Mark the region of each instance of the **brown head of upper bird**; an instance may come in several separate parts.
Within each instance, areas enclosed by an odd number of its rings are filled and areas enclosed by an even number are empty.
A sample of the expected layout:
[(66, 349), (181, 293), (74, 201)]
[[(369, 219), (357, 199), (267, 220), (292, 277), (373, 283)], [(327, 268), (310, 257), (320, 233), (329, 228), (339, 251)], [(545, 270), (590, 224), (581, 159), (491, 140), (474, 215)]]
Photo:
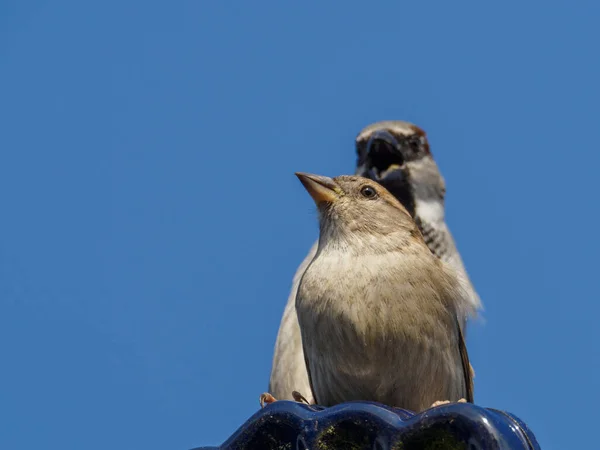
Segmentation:
[(474, 400), (470, 367), (459, 320), (470, 306), (469, 294), (464, 276), (431, 253), (413, 219), (404, 206), (382, 186), (372, 180), (356, 176), (341, 176), (333, 179), (316, 175), (296, 173), (317, 205), (319, 213), (320, 233), (316, 255), (302, 276), (296, 298), (296, 307), (311, 388), (317, 404), (328, 406), (351, 400), (370, 400), (415, 411), (426, 409), (438, 400)]

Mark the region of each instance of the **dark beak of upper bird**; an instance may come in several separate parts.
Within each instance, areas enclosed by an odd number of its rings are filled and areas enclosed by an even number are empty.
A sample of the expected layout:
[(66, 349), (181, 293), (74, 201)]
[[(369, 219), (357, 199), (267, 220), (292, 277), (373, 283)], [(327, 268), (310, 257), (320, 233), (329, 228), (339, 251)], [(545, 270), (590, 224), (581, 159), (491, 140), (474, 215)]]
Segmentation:
[(391, 168), (396, 168), (401, 166), (405, 163), (401, 150), (401, 145), (396, 137), (386, 130), (379, 130), (372, 133), (366, 145), (366, 164), (370, 177), (374, 177), (375, 180), (380, 179)]

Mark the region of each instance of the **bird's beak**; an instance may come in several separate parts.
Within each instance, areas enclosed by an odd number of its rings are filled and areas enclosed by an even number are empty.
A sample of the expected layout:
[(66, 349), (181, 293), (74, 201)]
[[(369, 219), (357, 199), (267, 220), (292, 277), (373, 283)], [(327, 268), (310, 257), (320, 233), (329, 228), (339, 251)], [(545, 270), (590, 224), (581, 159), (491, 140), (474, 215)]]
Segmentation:
[(373, 145), (376, 141), (382, 141), (386, 143), (394, 149), (399, 149), (400, 145), (398, 141), (391, 133), (386, 130), (378, 130), (373, 132), (370, 137), (368, 141), (366, 149), (367, 149), (367, 154), (371, 152)]
[(342, 192), (340, 187), (334, 182), (334, 180), (328, 177), (318, 175), (296, 172), (296, 175), (309, 193), (317, 205), (324, 203), (331, 203), (337, 199)]
[(395, 178), (402, 175), (401, 169), (404, 165), (405, 161), (402, 155), (401, 144), (393, 134), (384, 129), (373, 131), (366, 144), (363, 158), (363, 162), (357, 170), (360, 175), (370, 178), (376, 181), (381, 181), (393, 174)]

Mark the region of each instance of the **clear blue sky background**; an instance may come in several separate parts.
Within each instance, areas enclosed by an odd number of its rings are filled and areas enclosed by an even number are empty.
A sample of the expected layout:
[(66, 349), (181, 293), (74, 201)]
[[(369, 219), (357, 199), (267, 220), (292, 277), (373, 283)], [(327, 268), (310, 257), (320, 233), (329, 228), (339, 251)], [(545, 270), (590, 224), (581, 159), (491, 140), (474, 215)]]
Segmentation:
[(405, 119), (424, 127), (448, 185), (447, 216), (467, 266), (486, 306), (485, 323), (471, 325), (468, 342), (476, 376), (476, 402), (516, 413), (532, 427), (544, 449), (590, 448), (597, 443), (599, 359), (598, 188), (600, 6), (591, 2), (410, 2), (288, 2), (22, 1), (0, 2), (0, 418), (1, 449), (183, 449), (222, 442), (258, 408), (258, 395), (267, 388), (273, 344), (294, 271), (318, 233), (312, 201), (292, 173), (306, 171), (334, 176), (354, 171), (353, 138), (364, 125), (383, 119)]

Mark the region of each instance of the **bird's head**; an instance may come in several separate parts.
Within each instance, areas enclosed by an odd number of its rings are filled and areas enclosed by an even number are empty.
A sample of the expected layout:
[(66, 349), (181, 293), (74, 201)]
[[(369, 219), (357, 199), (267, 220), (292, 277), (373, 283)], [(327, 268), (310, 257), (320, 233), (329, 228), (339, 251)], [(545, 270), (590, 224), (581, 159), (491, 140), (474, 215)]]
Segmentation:
[(393, 194), (407, 209), (411, 215), (415, 216), (416, 202), (438, 202), (443, 206), (445, 191), (445, 183), (431, 154), (429, 145), (425, 132), (414, 124), (402, 121), (382, 121), (367, 126), (357, 136), (355, 142), (357, 154), (357, 166), (356, 175), (366, 177), (378, 182)]
[(406, 208), (385, 188), (373, 180), (358, 176), (341, 176), (334, 178), (304, 173), (295, 173), (316, 203), (319, 212), (321, 240), (333, 240), (342, 245), (358, 245), (369, 246), (373, 249), (389, 250), (389, 242), (394, 242), (393, 245), (402, 246), (409, 240), (417, 239), (423, 243), (421, 233)]

